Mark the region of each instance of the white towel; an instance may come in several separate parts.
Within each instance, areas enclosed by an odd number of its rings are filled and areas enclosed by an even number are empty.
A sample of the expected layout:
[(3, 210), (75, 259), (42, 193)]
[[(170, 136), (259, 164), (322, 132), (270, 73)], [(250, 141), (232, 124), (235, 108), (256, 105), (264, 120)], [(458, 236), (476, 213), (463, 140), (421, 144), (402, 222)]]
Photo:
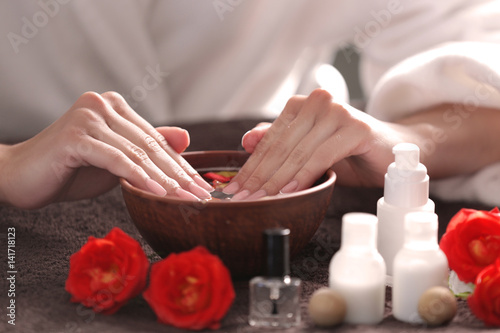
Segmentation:
[[(404, 60), (386, 73), (377, 84), (367, 106), (368, 113), (382, 120), (394, 120), (441, 103), (466, 104), (464, 119), (451, 118), (447, 119), (459, 130), (462, 123), (469, 115), (473, 116), (474, 109), (479, 106), (500, 109), (500, 45), (494, 43), (476, 42), (459, 42), (446, 44)], [(441, 180), (431, 180), (431, 193), (440, 199), (478, 201), (489, 205), (500, 206), (500, 162), (489, 166), (471, 175), (449, 178)]]

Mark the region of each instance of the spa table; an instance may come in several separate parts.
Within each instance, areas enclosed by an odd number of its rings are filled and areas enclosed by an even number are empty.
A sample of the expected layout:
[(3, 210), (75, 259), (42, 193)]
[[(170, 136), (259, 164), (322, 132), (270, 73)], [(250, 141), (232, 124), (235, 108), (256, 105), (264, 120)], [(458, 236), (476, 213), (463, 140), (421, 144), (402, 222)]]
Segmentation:
[[(108, 193), (94, 199), (54, 204), (42, 209), (29, 211), (0, 206), (0, 279), (0, 332), (17, 332), (21, 333), (40, 332), (68, 333), (99, 332), (180, 332), (180, 330), (157, 323), (155, 315), (142, 298), (137, 297), (111, 316), (99, 315), (70, 302), (70, 295), (64, 290), (69, 264), (69, 257), (82, 246), (90, 235), (102, 237), (110, 231), (113, 226), (117, 226), (142, 243), (147, 255), (155, 257), (153, 252), (142, 239), (129, 218), (118, 187)], [(382, 196), (382, 189), (345, 188), (337, 186), (334, 191), (332, 201), (324, 221), (312, 240), (299, 256), (291, 260), (292, 274), (303, 279), (301, 306), (303, 319), (300, 326), (285, 332), (423, 332), (427, 330), (434, 332), (476, 332), (491, 331), (471, 314), (465, 301), (459, 301), (458, 314), (449, 325), (428, 330), (424, 326), (401, 323), (395, 320), (391, 313), (390, 292), (388, 288), (385, 319), (377, 326), (348, 325), (344, 324), (333, 329), (318, 329), (312, 324), (307, 312), (307, 303), (312, 292), (328, 283), (328, 267), (330, 259), (340, 244), (340, 223), (342, 215), (347, 212), (360, 211), (375, 213), (377, 199)], [(191, 146), (188, 150), (242, 149), (240, 143), (241, 136), (255, 125), (257, 121), (242, 120), (232, 122), (199, 124), (183, 126), (191, 132)], [(222, 323), (219, 332), (263, 332), (247, 325), (248, 301), (248, 281), (235, 281), (236, 299)], [(15, 327), (7, 323), (8, 290), (7, 279), (7, 228), (15, 228), (16, 251), (15, 256), (15, 302), (16, 308)], [(441, 222), (440, 235), (444, 232), (445, 224), (462, 207), (481, 209), (492, 209), (473, 203), (436, 201), (436, 209)]]

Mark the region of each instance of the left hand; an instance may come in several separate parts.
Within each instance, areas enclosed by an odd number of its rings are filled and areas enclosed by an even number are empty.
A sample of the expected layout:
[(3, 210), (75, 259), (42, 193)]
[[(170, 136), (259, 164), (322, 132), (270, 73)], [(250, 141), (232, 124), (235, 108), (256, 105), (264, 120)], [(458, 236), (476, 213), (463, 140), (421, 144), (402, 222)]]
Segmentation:
[(27, 209), (39, 208), (54, 202), (74, 200), (94, 197), (108, 191), (116, 185), (120, 176), (127, 179), (132, 185), (160, 196), (171, 195), (194, 201), (209, 198), (212, 188), (180, 154), (189, 144), (189, 135), (187, 131), (174, 127), (161, 127), (156, 129), (134, 111), (119, 94), (112, 92), (100, 94), (93, 92), (83, 93), (69, 110), (53, 123), (32, 138), (14, 145), (0, 145), (0, 202)]
[(324, 90), (317, 89), (308, 96), (296, 96), (291, 98), (281, 114), (272, 124), (261, 123), (242, 138), (244, 149), (253, 154), (223, 192), (234, 194), (233, 200), (254, 200), (265, 196), (298, 191), (309, 187), (331, 166), (337, 174), (339, 184), (358, 186), (382, 186), (387, 165), (393, 160), (392, 147), (397, 143), (409, 140), (401, 125), (382, 122), (348, 105), (343, 105), (332, 102), (332, 96)]

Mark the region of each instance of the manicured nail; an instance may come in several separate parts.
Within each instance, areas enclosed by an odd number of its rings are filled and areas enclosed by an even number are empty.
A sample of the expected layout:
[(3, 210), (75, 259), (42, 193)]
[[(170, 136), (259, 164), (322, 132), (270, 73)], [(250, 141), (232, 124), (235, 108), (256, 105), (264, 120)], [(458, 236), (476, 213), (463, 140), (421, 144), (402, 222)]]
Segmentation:
[(241, 141), (241, 145), (244, 147), (243, 143), (245, 138), (251, 131), (252, 130), (247, 131), (242, 137)]
[(231, 200), (234, 201), (239, 201), (243, 200), (249, 196), (250, 195), (250, 191), (248, 190), (244, 190), (240, 192), (239, 192), (233, 196)]
[(194, 181), (200, 186), (206, 190), (210, 192), (214, 191), (214, 188), (199, 175), (198, 174), (193, 176)]
[(181, 188), (177, 188), (175, 191), (175, 193), (179, 198), (186, 199), (192, 201), (200, 201), (200, 199), (193, 194)]
[(299, 184), (297, 180), (292, 180), (292, 181), (283, 187), (280, 192), (283, 193), (291, 193), (295, 191), (297, 189)]
[(146, 184), (147, 188), (154, 194), (163, 197), (167, 194), (167, 192), (159, 183), (154, 180), (150, 178), (147, 178), (146, 180)]
[(268, 195), (266, 191), (261, 189), (246, 198), (245, 200), (257, 200), (262, 198)]
[(202, 199), (207, 199), (211, 198), (211, 197), (210, 193), (198, 185), (194, 183), (190, 183), (189, 185), (189, 189), (193, 194)]
[(234, 194), (238, 191), (240, 186), (239, 185), (237, 182), (233, 182), (229, 184), (223, 189), (223, 193), (228, 194)]

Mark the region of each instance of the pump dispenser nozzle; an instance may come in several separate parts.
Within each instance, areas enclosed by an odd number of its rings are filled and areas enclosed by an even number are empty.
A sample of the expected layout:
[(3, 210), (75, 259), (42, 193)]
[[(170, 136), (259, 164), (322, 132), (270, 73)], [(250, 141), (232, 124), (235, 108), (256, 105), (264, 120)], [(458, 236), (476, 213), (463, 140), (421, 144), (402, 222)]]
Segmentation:
[(393, 152), (395, 155), (395, 161), (389, 165), (385, 178), (384, 195), (386, 202), (393, 205), (404, 207), (414, 207), (423, 205), (427, 202), (429, 193), (429, 179), (426, 168), (423, 164), (419, 163), (419, 149), (417, 145), (409, 143), (400, 143), (393, 147)]
[(395, 160), (396, 168), (402, 170), (416, 170), (419, 164), (419, 148), (415, 144), (407, 143), (400, 143), (393, 147), (392, 151), (395, 156)]

